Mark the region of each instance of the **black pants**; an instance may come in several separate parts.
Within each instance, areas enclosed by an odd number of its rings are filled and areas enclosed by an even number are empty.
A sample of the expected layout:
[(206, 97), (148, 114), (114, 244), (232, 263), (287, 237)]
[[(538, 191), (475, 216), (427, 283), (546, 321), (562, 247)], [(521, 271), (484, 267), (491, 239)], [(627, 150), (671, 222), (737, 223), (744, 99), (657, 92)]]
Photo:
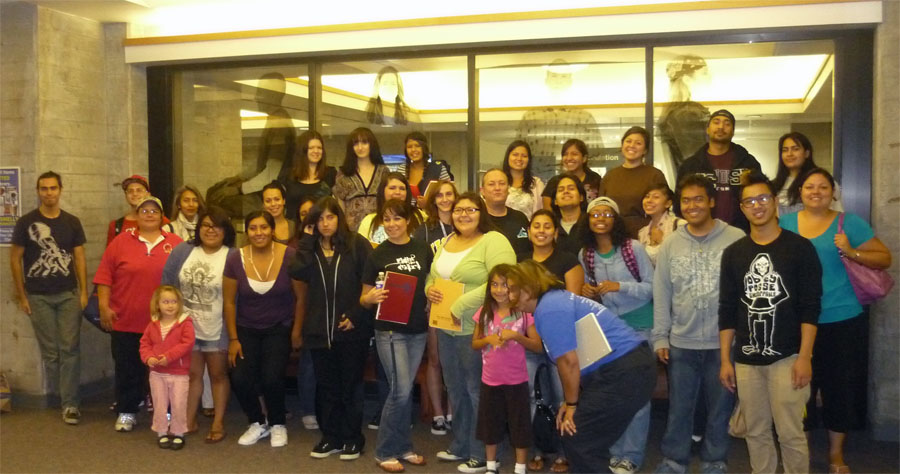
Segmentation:
[(627, 354), (582, 377), (579, 401), (574, 417), (577, 433), (573, 436), (562, 436), (562, 443), (573, 473), (587, 473), (607, 470), (609, 447), (616, 442), (625, 430), (636, 412), (650, 400), (656, 381), (655, 359), (647, 343), (643, 343)]
[(237, 335), (242, 348), (243, 358), (238, 357), (231, 372), (231, 386), (250, 424), (257, 422), (265, 425), (267, 416), (263, 414), (259, 398), (261, 390), (266, 406), (269, 425), (285, 425), (285, 389), (284, 374), (291, 350), (290, 327), (278, 325), (264, 329), (256, 329), (237, 326)]
[(136, 333), (113, 331), (111, 335), (111, 350), (114, 362), (115, 374), (115, 392), (118, 413), (137, 413), (139, 409), (139, 404), (145, 397), (147, 393), (148, 376), (147, 369), (141, 359), (139, 351), (142, 334)]
[(363, 375), (368, 349), (368, 340), (350, 341), (333, 342), (330, 349), (311, 349), (316, 379), (316, 413), (324, 440), (339, 445), (355, 443), (362, 447), (365, 441), (362, 431), (364, 391)]

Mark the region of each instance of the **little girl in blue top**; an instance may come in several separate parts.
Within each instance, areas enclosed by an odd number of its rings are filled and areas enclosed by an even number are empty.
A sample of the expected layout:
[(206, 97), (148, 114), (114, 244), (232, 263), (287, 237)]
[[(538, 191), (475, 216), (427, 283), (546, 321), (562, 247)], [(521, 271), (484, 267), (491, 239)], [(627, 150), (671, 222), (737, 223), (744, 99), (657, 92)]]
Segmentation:
[(527, 454), (533, 438), (530, 416), (530, 404), (525, 349), (535, 352), (542, 352), (541, 341), (534, 326), (532, 314), (519, 312), (512, 309), (506, 275), (514, 266), (500, 263), (490, 271), (484, 305), (474, 315), (475, 327), (471, 347), (482, 352), (482, 379), (476, 431), (476, 437), (485, 443), (488, 474), (497, 472), (497, 447), (508, 427), (510, 440), (515, 449), (516, 463), (514, 473), (525, 474)]

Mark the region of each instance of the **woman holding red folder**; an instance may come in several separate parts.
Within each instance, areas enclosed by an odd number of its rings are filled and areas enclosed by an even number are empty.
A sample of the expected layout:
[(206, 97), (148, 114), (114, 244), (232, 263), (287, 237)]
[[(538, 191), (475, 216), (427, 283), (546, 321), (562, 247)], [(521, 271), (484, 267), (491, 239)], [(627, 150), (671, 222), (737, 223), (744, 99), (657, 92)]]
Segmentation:
[[(378, 355), (383, 364), (390, 388), (382, 411), (375, 451), (376, 461), (385, 472), (403, 472), (402, 460), (414, 465), (425, 465), (426, 459), (413, 451), (409, 418), (414, 380), (425, 348), (428, 325), (424, 284), (432, 263), (432, 253), (428, 244), (420, 240), (410, 240), (411, 220), (415, 218), (415, 209), (406, 201), (393, 199), (386, 202), (382, 208), (382, 220), (388, 239), (380, 244), (368, 257), (363, 271), (360, 304), (369, 308), (377, 306), (375, 324), (375, 339)], [(382, 272), (386, 277), (384, 288), (376, 287), (376, 280)]]

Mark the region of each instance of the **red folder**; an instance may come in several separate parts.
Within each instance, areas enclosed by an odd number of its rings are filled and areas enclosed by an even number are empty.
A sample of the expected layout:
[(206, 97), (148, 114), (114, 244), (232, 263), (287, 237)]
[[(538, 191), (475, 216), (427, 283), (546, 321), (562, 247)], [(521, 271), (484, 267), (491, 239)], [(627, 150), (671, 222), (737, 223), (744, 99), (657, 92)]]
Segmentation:
[(408, 324), (412, 305), (417, 285), (417, 277), (400, 273), (392, 272), (386, 272), (384, 289), (389, 291), (387, 298), (380, 303), (376, 315), (376, 320), (396, 323), (401, 324)]

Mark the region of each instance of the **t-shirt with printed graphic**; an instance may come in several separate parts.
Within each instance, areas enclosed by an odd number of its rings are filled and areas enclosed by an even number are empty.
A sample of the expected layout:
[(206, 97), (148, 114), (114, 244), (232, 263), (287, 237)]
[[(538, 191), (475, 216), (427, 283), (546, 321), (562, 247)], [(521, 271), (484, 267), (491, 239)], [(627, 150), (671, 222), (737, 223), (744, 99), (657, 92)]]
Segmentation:
[[(482, 383), (492, 386), (507, 385), (517, 385), (528, 381), (528, 373), (526, 363), (525, 347), (515, 341), (509, 340), (499, 347), (487, 345), (482, 348)], [(487, 330), (482, 333), (486, 335), (499, 335), (503, 329), (509, 329), (525, 335), (527, 328), (534, 324), (532, 313), (513, 313), (504, 318), (494, 313), (493, 321), (489, 322)], [(482, 306), (473, 316), (476, 325), (481, 325), (480, 318), (484, 308)]]
[(707, 157), (714, 171), (715, 179), (714, 183), (716, 191), (715, 200), (715, 206), (713, 209), (713, 217), (721, 220), (729, 224), (733, 222), (735, 207), (733, 201), (735, 197), (731, 189), (731, 185), (733, 166), (735, 159), (735, 155), (733, 149), (729, 147), (729, 151), (721, 155), (712, 155), (707, 152)]
[(49, 218), (40, 213), (38, 208), (21, 217), (16, 223), (11, 243), (24, 248), (23, 261), (24, 281), (26, 292), (33, 294), (54, 294), (75, 289), (77, 282), (74, 260), (74, 247), (83, 246), (86, 241), (85, 235), (79, 219), (73, 215), (61, 210), (58, 217)]
[(737, 241), (723, 251), (720, 281), (719, 330), (735, 330), (734, 362), (750, 365), (768, 365), (799, 352), (801, 337), (801, 324), (817, 324), (821, 306), (822, 286), (821, 281), (822, 269), (814, 247), (807, 239), (787, 230), (783, 230), (775, 240), (765, 245), (759, 245), (748, 236)]
[(201, 245), (193, 248), (190, 254), (184, 262), (178, 275), (180, 287), (184, 297), (184, 309), (190, 315), (194, 325), (196, 339), (207, 341), (216, 341), (220, 339), (223, 328), (223, 309), (222, 284), (225, 265), (229, 251), (228, 246), (222, 246), (215, 253), (207, 254)]
[(394, 331), (402, 333), (417, 334), (427, 331), (428, 325), (428, 319), (425, 311), (426, 299), (424, 287), (426, 278), (431, 268), (433, 255), (429, 245), (421, 240), (411, 239), (408, 243), (399, 245), (387, 240), (382, 243), (371, 253), (366, 261), (363, 271), (362, 278), (362, 283), (374, 286), (379, 272), (394, 272), (413, 276), (417, 278), (417, 282), (413, 299), (409, 320), (406, 325), (397, 323), (375, 320), (374, 325), (375, 330), (384, 331)]
[(489, 214), (489, 218), (493, 224), (497, 227), (497, 230), (507, 238), (516, 254), (530, 253), (532, 250), (532, 246), (528, 237), (527, 232), (529, 225), (529, 220), (523, 213), (517, 210), (507, 207), (505, 216), (494, 216)]

